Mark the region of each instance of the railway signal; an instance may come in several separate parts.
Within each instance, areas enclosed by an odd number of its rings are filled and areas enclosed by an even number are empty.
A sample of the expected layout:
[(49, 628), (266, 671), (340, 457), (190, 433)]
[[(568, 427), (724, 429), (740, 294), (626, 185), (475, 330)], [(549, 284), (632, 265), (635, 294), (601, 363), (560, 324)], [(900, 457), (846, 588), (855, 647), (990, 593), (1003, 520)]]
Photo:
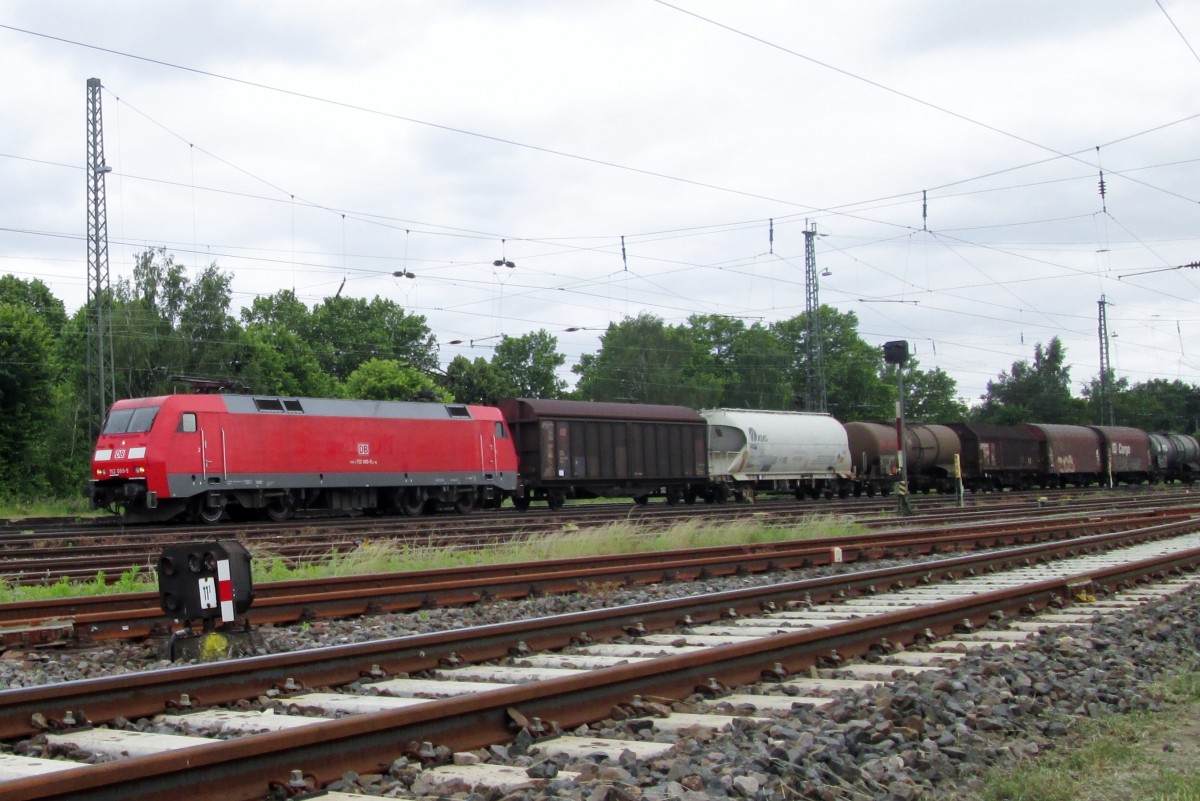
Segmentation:
[[(249, 552), (237, 541), (211, 541), (177, 544), (165, 547), (157, 563), (160, 605), (164, 612), (183, 623), (185, 629), (172, 633), (169, 656), (173, 659), (182, 657), (211, 659), (220, 658), (240, 649), (248, 640), (249, 630), (236, 631), (234, 626), (239, 615), (244, 615), (252, 604), (254, 596)], [(202, 630), (199, 634), (192, 629), (192, 622), (201, 620)]]
[(897, 457), (900, 470), (900, 481), (897, 487), (898, 505), (898, 514), (903, 515), (911, 514), (912, 510), (908, 495), (908, 475), (905, 442), (903, 368), (909, 357), (909, 346), (906, 340), (886, 342), (883, 346), (883, 355), (886, 363), (896, 365), (898, 388), (896, 408)]

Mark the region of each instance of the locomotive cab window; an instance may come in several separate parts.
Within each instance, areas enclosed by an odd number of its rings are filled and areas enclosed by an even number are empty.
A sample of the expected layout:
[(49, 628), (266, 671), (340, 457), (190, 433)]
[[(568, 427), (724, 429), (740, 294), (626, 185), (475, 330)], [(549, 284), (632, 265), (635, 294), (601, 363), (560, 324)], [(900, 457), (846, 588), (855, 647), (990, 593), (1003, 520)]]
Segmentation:
[(113, 434), (144, 433), (149, 431), (157, 414), (159, 406), (115, 410), (111, 411), (101, 434)]
[(495, 431), (494, 435), (496, 439), (507, 439), (507, 432), (504, 424), (500, 422), (495, 422)]
[(184, 433), (195, 433), (197, 430), (197, 418), (195, 413), (185, 413), (181, 415), (178, 431)]

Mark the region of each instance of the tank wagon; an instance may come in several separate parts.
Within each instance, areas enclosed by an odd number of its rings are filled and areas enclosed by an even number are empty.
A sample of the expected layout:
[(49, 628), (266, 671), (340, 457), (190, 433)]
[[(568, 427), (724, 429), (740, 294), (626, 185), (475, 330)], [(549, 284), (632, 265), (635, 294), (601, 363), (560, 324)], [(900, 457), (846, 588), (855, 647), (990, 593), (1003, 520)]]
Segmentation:
[(750, 499), (757, 493), (793, 493), (798, 499), (849, 495), (854, 485), (846, 428), (828, 414), (734, 409), (714, 409), (701, 412), (708, 425), (708, 459), (712, 498), (719, 502), (731, 498)]
[(1200, 472), (1200, 445), (1194, 436), (1180, 434), (1162, 432), (1149, 434), (1153, 470), (1158, 479), (1168, 482), (1192, 483)]
[(96, 507), (121, 508), (132, 521), (166, 520), (183, 515), (205, 522), (216, 522), (226, 515), (254, 514), (276, 521), (287, 519), (298, 509), (353, 511), (386, 510), (415, 515), (444, 503), (466, 513), (479, 504), (496, 505), (517, 487), (517, 461), (510, 434), (498, 409), (479, 406), (215, 394), (180, 395), (117, 401), (112, 407), (96, 446), (90, 483), (85, 490)]
[(643, 504), (652, 496), (664, 496), (669, 503), (692, 502), (705, 494), (708, 474), (705, 419), (693, 409), (675, 406), (510, 398), (497, 404), (512, 433), (520, 467), (520, 485), (513, 499), (518, 508), (527, 508), (532, 500), (545, 500), (552, 509), (561, 508), (567, 498), (630, 497)]
[[(906, 441), (905, 453), (910, 490), (928, 493), (933, 490), (951, 493), (955, 492), (954, 458), (962, 453), (958, 435), (947, 426), (910, 423), (905, 425)], [(850, 446), (856, 494), (865, 491), (869, 497), (879, 492), (887, 495), (900, 477), (895, 424), (853, 422), (844, 424)]]

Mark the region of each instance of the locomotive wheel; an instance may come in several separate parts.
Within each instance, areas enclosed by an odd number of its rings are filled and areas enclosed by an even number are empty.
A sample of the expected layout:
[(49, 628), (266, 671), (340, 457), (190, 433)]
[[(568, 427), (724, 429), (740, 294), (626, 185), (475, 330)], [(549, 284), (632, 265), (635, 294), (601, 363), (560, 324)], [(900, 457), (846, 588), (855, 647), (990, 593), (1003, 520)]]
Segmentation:
[(220, 522), (225, 513), (224, 504), (217, 506), (211, 506), (206, 503), (206, 496), (202, 495), (195, 499), (192, 506), (192, 515), (195, 521), (211, 525)]
[(454, 502), (454, 508), (457, 513), (462, 514), (469, 514), (474, 510), (475, 504), (475, 495), (473, 491), (458, 494)]
[(263, 508), (263, 512), (266, 518), (273, 522), (284, 522), (292, 517), (294, 513), (294, 502), (290, 495), (285, 495), (270, 499)]
[(401, 513), (406, 516), (418, 516), (422, 514), (425, 501), (425, 493), (419, 488), (411, 487), (397, 492), (396, 504)]

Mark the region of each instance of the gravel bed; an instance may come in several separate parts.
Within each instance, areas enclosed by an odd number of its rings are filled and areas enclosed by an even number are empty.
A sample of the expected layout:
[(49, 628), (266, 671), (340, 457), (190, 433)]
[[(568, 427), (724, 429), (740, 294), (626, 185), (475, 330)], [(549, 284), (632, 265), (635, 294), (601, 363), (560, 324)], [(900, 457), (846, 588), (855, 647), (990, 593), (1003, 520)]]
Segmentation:
[[(1193, 589), (1070, 634), (1044, 632), (1029, 647), (970, 655), (948, 670), (904, 680), (863, 693), (839, 692), (833, 705), (816, 712), (797, 708), (790, 716), (762, 723), (746, 721), (730, 732), (718, 734), (695, 730), (671, 737), (676, 746), (670, 758), (639, 764), (629, 756), (611, 761), (544, 759), (532, 753), (528, 739), (474, 753), (454, 755), (455, 761), (514, 765), (547, 782), (540, 789), (484, 794), (457, 787), (432, 791), (420, 765), (399, 757), (386, 774), (347, 775), (327, 788), (379, 796), (418, 794), (471, 801), (566, 799), (573, 801), (697, 801), (728, 798), (770, 801), (854, 799), (950, 799), (978, 788), (981, 774), (992, 765), (1014, 763), (1055, 747), (1079, 720), (1138, 710), (1160, 710), (1162, 701), (1152, 684), (1180, 667), (1194, 667), (1200, 634), (1200, 589)], [(730, 589), (771, 582), (771, 577), (757, 576), (638, 588), (612, 588), (587, 596), (550, 597), (299, 626), (260, 628), (259, 652), (270, 653), (362, 641)], [(166, 667), (153, 647), (128, 645), (83, 653), (9, 653), (0, 658), (0, 687), (16, 687)], [(629, 721), (606, 720), (572, 733), (631, 739), (654, 739), (643, 726)], [(152, 720), (116, 723), (141, 730), (161, 730)], [(17, 753), (40, 753), (39, 737), (17, 746)], [(850, 571), (853, 565), (804, 572), (803, 577)], [(564, 769), (584, 774), (580, 781), (556, 778)], [(276, 702), (262, 699), (248, 708), (272, 708)], [(761, 686), (746, 692), (779, 692), (779, 687)], [(687, 712), (698, 698), (675, 705)]]

